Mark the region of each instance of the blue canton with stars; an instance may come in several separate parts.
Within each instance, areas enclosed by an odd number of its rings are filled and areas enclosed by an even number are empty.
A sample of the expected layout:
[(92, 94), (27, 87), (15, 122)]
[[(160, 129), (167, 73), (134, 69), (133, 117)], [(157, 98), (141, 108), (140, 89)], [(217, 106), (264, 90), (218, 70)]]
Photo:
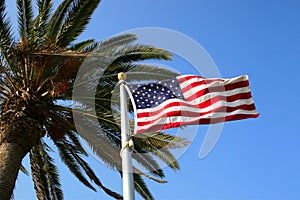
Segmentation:
[(178, 82), (176, 78), (175, 78), (164, 81), (159, 81), (154, 83), (142, 84), (130, 84), (128, 85), (134, 99), (137, 109), (151, 108), (155, 107), (159, 105), (166, 100), (176, 98), (185, 100), (184, 99), (184, 98)]

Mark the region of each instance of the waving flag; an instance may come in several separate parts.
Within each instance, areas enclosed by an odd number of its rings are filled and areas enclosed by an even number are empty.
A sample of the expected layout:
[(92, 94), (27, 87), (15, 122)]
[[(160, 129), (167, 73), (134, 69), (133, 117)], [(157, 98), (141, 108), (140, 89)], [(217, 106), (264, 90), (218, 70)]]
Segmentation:
[(162, 130), (187, 125), (212, 124), (235, 120), (258, 117), (250, 91), (248, 76), (241, 76), (234, 78), (227, 79), (213, 78), (205, 78), (200, 76), (188, 75), (182, 75), (175, 78), (163, 81), (159, 81), (154, 83), (140, 84), (136, 84), (128, 85), (136, 108), (135, 131), (136, 134), (146, 132)]

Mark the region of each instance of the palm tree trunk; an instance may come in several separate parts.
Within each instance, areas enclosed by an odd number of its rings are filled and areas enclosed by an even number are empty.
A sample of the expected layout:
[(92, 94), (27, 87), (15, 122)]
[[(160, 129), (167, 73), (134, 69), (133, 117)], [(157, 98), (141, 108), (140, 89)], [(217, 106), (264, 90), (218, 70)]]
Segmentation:
[(2, 110), (2, 115), (0, 119), (0, 200), (9, 200), (11, 198), (22, 160), (30, 150), (33, 146), (37, 145), (43, 135), (43, 130), (39, 122), (30, 115), (28, 115), (26, 110), (20, 111), (18, 104), (9, 106), (12, 109), (6, 109)]
[(3, 142), (0, 146), (0, 199), (7, 200), (9, 200), (12, 195), (13, 190), (15, 185), (15, 183), (21, 163), (22, 160), (24, 156), (22, 155), (24, 154), (19, 146), (15, 143), (11, 143)]

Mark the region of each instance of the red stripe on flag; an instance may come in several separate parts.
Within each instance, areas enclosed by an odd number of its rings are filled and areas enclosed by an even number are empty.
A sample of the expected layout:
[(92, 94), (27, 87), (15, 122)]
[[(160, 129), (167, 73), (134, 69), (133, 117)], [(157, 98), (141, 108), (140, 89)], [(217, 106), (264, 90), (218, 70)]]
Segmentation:
[[(249, 105), (242, 105), (234, 107), (226, 106), (221, 106), (211, 110), (204, 112), (196, 112), (184, 110), (172, 111), (164, 113), (164, 110), (162, 110), (162, 112), (163, 114), (155, 118), (150, 121), (138, 121), (137, 124), (139, 126), (143, 126), (148, 125), (155, 122), (156, 121), (161, 118), (163, 118), (175, 116), (194, 117), (200, 117), (211, 113), (226, 112), (231, 112), (239, 110), (243, 110), (250, 111), (255, 109), (254, 103)], [(154, 115), (153, 117), (155, 117)]]
[(228, 121), (240, 120), (250, 118), (256, 118), (260, 115), (258, 114), (252, 114), (254, 115), (248, 114), (234, 114), (236, 115), (225, 116), (227, 117), (213, 118), (204, 118), (186, 122), (180, 122), (168, 123), (163, 125), (159, 124), (155, 124), (149, 128), (145, 129), (139, 129), (137, 130), (137, 134), (142, 133), (148, 131), (148, 132), (153, 131), (163, 130), (171, 128), (175, 128), (181, 126), (190, 125), (209, 124), (214, 124), (223, 122)]
[[(235, 83), (229, 84), (222, 86), (217, 86), (213, 87), (205, 88), (199, 91), (197, 91), (191, 96), (185, 99), (188, 101), (191, 101), (204, 95), (210, 93), (214, 93), (227, 91), (240, 88), (246, 87), (250, 84), (249, 83), (246, 79), (246, 81), (243, 81)], [(194, 89), (189, 86), (186, 86), (191, 90), (193, 90)]]
[(196, 76), (190, 75), (188, 76), (181, 76), (178, 78), (177, 79), (179, 83), (182, 83), (191, 79), (196, 78), (203, 78), (204, 80), (204, 77), (200, 76)]
[(215, 82), (219, 82), (221, 80), (215, 79), (213, 80), (203, 80), (191, 83), (187, 86), (183, 88), (182, 87), (182, 92), (184, 93), (191, 89), (192, 88), (203, 85), (210, 84)]
[(205, 77), (199, 76), (189, 75), (187, 76), (181, 76), (177, 77), (178, 83), (180, 83), (180, 84), (184, 82), (195, 78), (202, 79), (209, 82), (206, 83), (210, 83), (212, 80), (212, 82), (217, 81), (224, 81), (224, 79), (219, 78), (207, 79), (203, 78)]

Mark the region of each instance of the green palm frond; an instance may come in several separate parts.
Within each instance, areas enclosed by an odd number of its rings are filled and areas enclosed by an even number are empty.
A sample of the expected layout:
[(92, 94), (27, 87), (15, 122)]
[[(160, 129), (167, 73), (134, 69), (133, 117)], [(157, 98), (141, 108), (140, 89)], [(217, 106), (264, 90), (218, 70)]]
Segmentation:
[(120, 151), (120, 147), (117, 146), (113, 143), (106, 137), (103, 134), (99, 133), (99, 130), (96, 130), (92, 127), (87, 126), (83, 126), (83, 128), (79, 127), (79, 131), (80, 135), (85, 141), (93, 153), (105, 163), (113, 169), (121, 169), (122, 164), (121, 162)]
[(136, 41), (137, 39), (135, 34), (122, 34), (104, 40), (100, 42), (98, 48), (97, 47), (97, 52), (106, 52), (111, 51), (113, 52), (114, 50), (119, 48), (125, 45), (131, 44), (131, 43)]
[(169, 167), (175, 171), (180, 169), (179, 163), (178, 163), (176, 158), (169, 150), (165, 148), (161, 149), (156, 149), (156, 151), (155, 148), (148, 150), (150, 151), (159, 158), (165, 162), (163, 163), (167, 163)]
[(73, 156), (85, 172), (89, 178), (93, 181), (105, 192), (110, 196), (114, 197), (116, 199), (122, 199), (123, 197), (117, 193), (111, 190), (104, 186), (98, 178), (93, 171), (89, 166), (77, 153), (72, 150), (69, 151), (71, 151)]
[(149, 133), (145, 133), (138, 135), (135, 137), (134, 138), (134, 142), (139, 144), (142, 146), (154, 146), (160, 149), (165, 148), (182, 148), (189, 144), (184, 138), (179, 137), (164, 133), (160, 132), (151, 132)]
[(58, 33), (65, 17), (67, 14), (72, 4), (75, 0), (65, 0), (60, 4), (52, 16), (49, 22), (49, 25), (46, 32), (47, 32), (47, 39), (51, 40), (48, 42), (53, 42), (55, 41), (51, 41), (55, 38)]
[(44, 164), (42, 159), (37, 149), (34, 146), (31, 151), (29, 155), (30, 159), (30, 163), (32, 178), (34, 185), (35, 192), (37, 197), (37, 199), (45, 199), (50, 196), (49, 192), (47, 188), (48, 185), (47, 180), (45, 173), (43, 173), (42, 168), (41, 166)]
[(30, 33), (31, 40), (30, 42), (39, 46), (41, 45), (45, 38), (44, 39), (45, 36), (48, 24), (48, 21), (51, 14), (52, 5), (52, 1), (50, 0), (38, 0), (37, 3), (38, 10), (38, 14), (34, 20), (33, 21), (33, 27)]
[(143, 151), (145, 152), (139, 152), (138, 153), (137, 148), (134, 149), (134, 154), (132, 154), (132, 158), (136, 160), (140, 165), (152, 174), (161, 178), (164, 178), (165, 176), (164, 172), (160, 168), (159, 164), (158, 163), (151, 155), (145, 153), (147, 152)]
[(88, 23), (93, 12), (97, 7), (100, 2), (100, 0), (76, 0), (69, 9), (68, 15), (66, 16), (64, 21), (58, 34), (56, 44), (59, 46), (67, 46), (79, 36), (85, 28)]
[(143, 176), (151, 180), (155, 181), (159, 183), (167, 183), (167, 181), (162, 179), (161, 179), (151, 176), (150, 175), (145, 173), (141, 171), (135, 167), (133, 165), (133, 173)]
[(96, 43), (95, 42), (95, 40), (87, 40), (80, 42), (70, 46), (69, 49), (75, 51), (81, 51), (92, 44)]
[(73, 145), (63, 138), (62, 140), (55, 142), (55, 143), (59, 150), (60, 154), (64, 154), (61, 157), (63, 161), (68, 167), (73, 174), (84, 184), (90, 188), (94, 190), (96, 189), (87, 181), (87, 180), (83, 174), (82, 171), (84, 171), (87, 176), (97, 185), (105, 192), (116, 199), (122, 199), (122, 196), (104, 186), (96, 175), (86, 162), (80, 157), (81, 152)]
[[(9, 72), (10, 70), (12, 74), (16, 74), (16, 69), (15, 71), (13, 64), (14, 66), (13, 60), (11, 59), (13, 54), (11, 49), (14, 43), (14, 42), (11, 25), (6, 13), (5, 6), (5, 1), (1, 1), (0, 4), (0, 44), (1, 64), (1, 68), (3, 68), (7, 67)], [(3, 73), (8, 74), (4, 68), (1, 73)], [(10, 80), (11, 84), (12, 83), (14, 81)]]
[(53, 107), (53, 111), (50, 116), (52, 121), (50, 121), (46, 124), (48, 132), (48, 135), (54, 140), (58, 140), (66, 136), (68, 137), (69, 141), (71, 141), (78, 151), (82, 154), (86, 156), (88, 155), (87, 153), (82, 146), (81, 142), (80, 141), (79, 136), (76, 131), (76, 128), (74, 123), (73, 114), (70, 109), (66, 109), (65, 107), (57, 105), (52, 105)]
[(48, 187), (50, 195), (50, 199), (55, 199), (59, 200), (62, 199), (63, 195), (62, 196), (61, 183), (60, 185), (58, 170), (56, 166), (53, 161), (53, 160), (47, 152), (48, 150), (49, 152), (49, 147), (45, 144), (41, 143), (43, 144), (43, 148), (40, 149), (40, 152), (43, 158), (45, 165), (43, 168), (48, 178)]
[(175, 149), (182, 148), (188, 145), (190, 143), (183, 138), (179, 137), (178, 137), (163, 133), (157, 132), (155, 133), (146, 133), (133, 137), (134, 142), (138, 152), (143, 152), (141, 151), (150, 152), (156, 156), (165, 163), (168, 164), (169, 167), (175, 171), (179, 169), (179, 165), (176, 159), (169, 149)]
[[(95, 42), (91, 44), (82, 49), (82, 52), (88, 53), (90, 52), (94, 52), (98, 47), (99, 46), (99, 42)], [(91, 53), (89, 54), (93, 55), (93, 53)], [(102, 54), (98, 55), (101, 56), (101, 55)]]
[(80, 166), (74, 157), (72, 153), (72, 151), (74, 148), (74, 146), (65, 140), (63, 139), (54, 142), (57, 147), (58, 148), (60, 157), (64, 164), (69, 168), (70, 172), (74, 174), (77, 179), (86, 186), (95, 191), (97, 190), (90, 184), (90, 183), (86, 178), (82, 172)]
[(29, 34), (32, 29), (33, 13), (31, 0), (17, 0), (18, 18), (19, 29), (20, 35), (22, 40), (28, 40)]
[(5, 5), (5, 1), (1, 1), (0, 4), (0, 44), (1, 52), (2, 54), (6, 52), (11, 46), (13, 44), (13, 40), (12, 33), (11, 25), (7, 17), (7, 14), (5, 10), (6, 6)]
[(36, 193), (38, 199), (48, 199), (59, 200), (63, 199), (63, 196), (57, 168), (53, 161), (53, 158), (46, 152), (50, 150), (50, 148), (46, 144), (42, 142), (41, 144), (33, 148), (32, 149), (30, 153), (30, 159), (31, 167), (33, 178), (34, 185)]
[(76, 132), (72, 131), (68, 131), (66, 134), (71, 142), (75, 145), (78, 150), (81, 153), (86, 156), (88, 156), (87, 152), (86, 151), (83, 147), (79, 139), (79, 135)]
[(49, 11), (47, 10), (49, 10), (49, 5), (52, 5), (52, 0), (37, 0), (36, 2), (38, 9), (39, 13), (41, 13), (45, 10)]
[(135, 63), (133, 64), (127, 64), (125, 65), (130, 65), (125, 67), (131, 69), (127, 74), (127, 82), (137, 82), (144, 81), (142, 82), (150, 81), (165, 80), (179, 75), (178, 73), (167, 68), (158, 66), (153, 64), (145, 64)]
[(154, 59), (160, 60), (162, 59), (167, 60), (171, 60), (171, 56), (173, 55), (169, 52), (163, 49), (157, 48), (152, 46), (136, 44), (134, 45), (126, 45), (117, 51), (115, 51), (114, 56), (115, 58), (112, 64), (113, 66), (115, 63), (119, 63), (132, 62), (145, 60)]
[(134, 187), (137, 192), (146, 200), (153, 200), (154, 198), (148, 188), (146, 184), (143, 179), (142, 179), (140, 175), (136, 174), (133, 174), (134, 182)]

